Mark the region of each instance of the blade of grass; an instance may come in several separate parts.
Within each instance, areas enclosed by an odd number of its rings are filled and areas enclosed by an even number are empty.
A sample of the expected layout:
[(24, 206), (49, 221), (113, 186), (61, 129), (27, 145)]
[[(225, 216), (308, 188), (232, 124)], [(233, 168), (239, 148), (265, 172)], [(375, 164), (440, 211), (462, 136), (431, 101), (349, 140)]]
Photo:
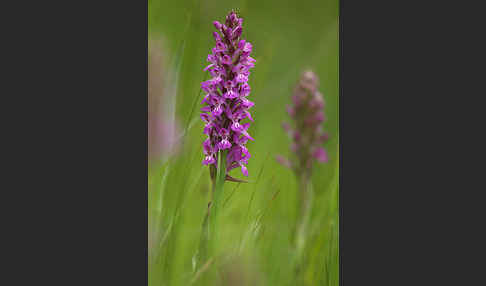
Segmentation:
[[(190, 11), (187, 16), (187, 24), (182, 35), (182, 38), (171, 66), (174, 68), (174, 77), (170, 79), (170, 84), (165, 84), (173, 90), (169, 90), (173, 96), (170, 97), (171, 101), (168, 105), (171, 122), (175, 122), (175, 113), (177, 106), (177, 98), (180, 92), (179, 82), (182, 64), (185, 54), (186, 39), (192, 22), (192, 14)], [(163, 244), (167, 246), (167, 251), (164, 256), (163, 269), (166, 275), (165, 279), (172, 285), (172, 281), (175, 264), (173, 259), (177, 243), (177, 238), (179, 229), (177, 206), (170, 221), (170, 232), (166, 232), (167, 237), (163, 240)]]
[(240, 253), (242, 252), (244, 239), (246, 233), (252, 229), (257, 227), (249, 223), (249, 214), (257, 187), (258, 183), (259, 182), (263, 172), (266, 163), (270, 154), (268, 151), (266, 157), (263, 162), (256, 180), (255, 183), (252, 194), (250, 199), (245, 217), (246, 217), (246, 224), (249, 225), (249, 229), (246, 229), (248, 230), (242, 232), (238, 248), (238, 252)]
[(223, 204), (223, 208), (224, 208), (233, 195), (236, 191), (236, 190), (240, 185), (242, 183), (238, 183), (235, 187), (232, 192), (227, 198)]
[[(199, 89), (199, 93), (197, 97), (195, 97), (193, 102), (192, 105), (190, 113), (186, 121), (186, 126), (184, 135), (184, 137), (186, 133), (187, 135), (187, 129), (189, 125), (189, 123), (193, 115), (195, 108), (200, 97), (202, 92), (202, 89)], [(206, 80), (209, 73), (207, 72), (205, 72), (202, 82)]]
[(271, 153), (267, 152), (267, 155), (264, 161), (263, 162), (262, 166), (260, 169), (259, 174), (255, 183), (251, 197), (249, 203), (246, 215), (246, 220), (248, 221), (250, 209), (251, 209), (252, 203), (257, 187), (258, 182), (259, 182), (263, 172), (265, 164), (268, 160), (268, 158), (270, 154)]

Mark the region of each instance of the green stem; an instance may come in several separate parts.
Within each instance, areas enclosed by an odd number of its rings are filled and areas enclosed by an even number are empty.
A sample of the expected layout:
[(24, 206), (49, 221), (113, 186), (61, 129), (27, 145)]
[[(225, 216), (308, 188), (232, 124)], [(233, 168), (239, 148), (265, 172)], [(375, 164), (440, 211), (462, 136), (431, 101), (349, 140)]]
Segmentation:
[(209, 236), (211, 243), (213, 247), (217, 245), (219, 232), (218, 234), (219, 214), (222, 194), (226, 177), (226, 151), (220, 151), (218, 155), (218, 164), (216, 177), (213, 183), (213, 197), (210, 208), (209, 213)]
[[(204, 266), (215, 253), (215, 248), (218, 244), (217, 243), (218, 236), (217, 228), (219, 217), (218, 219), (218, 214), (221, 203), (221, 200), (224, 184), (226, 177), (226, 151), (218, 153), (218, 163), (216, 177), (213, 181), (212, 201), (210, 203), (203, 221), (198, 254), (197, 257), (197, 266), (199, 269)], [(203, 276), (202, 280), (207, 280), (207, 275)]]
[(302, 174), (299, 178), (299, 206), (297, 214), (297, 225), (296, 229), (297, 233), (296, 240), (296, 244), (297, 256), (299, 267), (301, 267), (303, 262), (303, 253), (305, 248), (305, 244), (307, 236), (308, 223), (312, 207), (312, 201), (313, 197), (312, 191), (310, 187), (310, 177), (306, 174)]

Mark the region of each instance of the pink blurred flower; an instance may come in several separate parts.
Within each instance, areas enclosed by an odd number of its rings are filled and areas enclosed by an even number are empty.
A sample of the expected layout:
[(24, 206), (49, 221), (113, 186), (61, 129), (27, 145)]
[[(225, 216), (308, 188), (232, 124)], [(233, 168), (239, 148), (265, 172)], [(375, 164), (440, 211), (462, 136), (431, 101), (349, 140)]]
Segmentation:
[(292, 124), (284, 123), (282, 125), (287, 134), (292, 141), (290, 148), (293, 154), (290, 160), (279, 155), (275, 158), (279, 163), (286, 167), (293, 169), (299, 175), (305, 174), (310, 175), (312, 168), (312, 162), (317, 161), (323, 163), (328, 162), (328, 155), (325, 149), (320, 145), (328, 140), (328, 134), (322, 131), (322, 124), (326, 119), (323, 109), (324, 105), (324, 100), (321, 93), (317, 90), (318, 86), (318, 79), (316, 74), (311, 71), (304, 71), (292, 97), (292, 104), (287, 106), (287, 111), (292, 120)]
[(158, 160), (168, 155), (172, 152), (177, 150), (176, 140), (180, 130), (176, 119), (167, 114), (167, 103), (173, 94), (167, 88), (166, 83), (168, 83), (167, 78), (169, 74), (164, 61), (164, 55), (161, 40), (149, 40), (148, 90), (148, 153), (149, 161)]

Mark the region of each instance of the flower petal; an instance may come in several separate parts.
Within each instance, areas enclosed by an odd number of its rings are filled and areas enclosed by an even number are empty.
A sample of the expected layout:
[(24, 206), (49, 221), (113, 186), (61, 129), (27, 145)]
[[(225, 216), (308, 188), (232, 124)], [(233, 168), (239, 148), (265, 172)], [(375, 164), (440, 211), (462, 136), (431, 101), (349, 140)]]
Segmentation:
[(324, 163), (328, 162), (328, 157), (327, 153), (325, 149), (321, 147), (319, 147), (314, 151), (313, 156), (313, 157), (317, 159), (319, 162)]

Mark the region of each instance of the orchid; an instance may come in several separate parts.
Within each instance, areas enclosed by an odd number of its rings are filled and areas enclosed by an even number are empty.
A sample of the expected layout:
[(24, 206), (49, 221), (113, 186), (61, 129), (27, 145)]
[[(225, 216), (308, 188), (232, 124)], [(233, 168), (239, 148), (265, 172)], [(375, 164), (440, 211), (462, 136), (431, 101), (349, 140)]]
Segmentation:
[(254, 67), (255, 60), (250, 55), (253, 46), (241, 37), (243, 20), (237, 16), (232, 10), (226, 18), (225, 25), (215, 20), (214, 25), (217, 30), (213, 35), (216, 42), (211, 54), (208, 55), (207, 60), (210, 64), (203, 69), (210, 72), (212, 78), (201, 83), (201, 89), (206, 93), (201, 103), (205, 105), (201, 110), (201, 118), (205, 124), (203, 132), (208, 136), (203, 145), (204, 154), (203, 165), (217, 165), (219, 151), (226, 150), (226, 172), (239, 167), (244, 175), (248, 177), (248, 171), (246, 165), (251, 155), (245, 145), (248, 140), (254, 140), (248, 132), (250, 123), (241, 123), (246, 119), (254, 121), (248, 110), (255, 104), (247, 98), (251, 91), (248, 81), (250, 69)]
[(326, 119), (323, 111), (324, 103), (322, 94), (317, 90), (318, 84), (318, 79), (315, 73), (311, 71), (305, 71), (302, 75), (292, 97), (292, 105), (287, 106), (287, 111), (292, 119), (293, 124), (285, 123), (282, 125), (287, 134), (292, 141), (291, 146), (291, 150), (294, 155), (290, 160), (285, 158), (280, 155), (276, 157), (277, 161), (284, 166), (291, 168), (298, 176), (310, 177), (312, 171), (313, 163), (316, 161), (323, 163), (328, 162), (328, 156), (326, 150), (320, 145), (328, 140), (328, 135), (323, 131), (322, 124)]
[(317, 90), (318, 86), (318, 79), (316, 74), (311, 71), (306, 71), (302, 75), (292, 97), (292, 104), (287, 107), (287, 111), (292, 119), (292, 125), (288, 123), (283, 123), (283, 127), (292, 142), (290, 148), (293, 155), (290, 160), (279, 155), (276, 158), (280, 164), (293, 170), (299, 182), (299, 197), (296, 230), (296, 247), (298, 260), (302, 259), (303, 252), (307, 235), (308, 223), (312, 207), (313, 195), (311, 184), (312, 169), (314, 161), (323, 162), (328, 162), (328, 157), (327, 152), (321, 145), (328, 140), (328, 135), (323, 131), (322, 124), (325, 120), (325, 116), (323, 111), (324, 105), (323, 95)]
[(251, 91), (248, 81), (250, 73), (250, 69), (254, 67), (255, 60), (250, 55), (253, 45), (241, 38), (243, 20), (232, 10), (228, 15), (224, 24), (217, 21), (213, 22), (217, 31), (213, 33), (216, 44), (207, 57), (209, 64), (203, 69), (211, 74), (211, 78), (201, 83), (201, 88), (205, 94), (201, 102), (202, 106), (200, 117), (204, 123), (203, 133), (208, 136), (203, 143), (203, 150), (204, 156), (202, 164), (209, 166), (211, 179), (213, 184), (212, 199), (208, 206), (208, 212), (203, 222), (203, 229), (199, 253), (199, 261), (205, 261), (207, 252), (217, 243), (218, 216), (224, 181), (246, 182), (229, 176), (228, 172), (239, 167), (244, 176), (248, 176), (248, 170), (246, 166), (251, 156), (245, 144), (250, 140), (254, 140), (248, 131), (253, 118), (249, 110), (255, 104), (247, 99)]

